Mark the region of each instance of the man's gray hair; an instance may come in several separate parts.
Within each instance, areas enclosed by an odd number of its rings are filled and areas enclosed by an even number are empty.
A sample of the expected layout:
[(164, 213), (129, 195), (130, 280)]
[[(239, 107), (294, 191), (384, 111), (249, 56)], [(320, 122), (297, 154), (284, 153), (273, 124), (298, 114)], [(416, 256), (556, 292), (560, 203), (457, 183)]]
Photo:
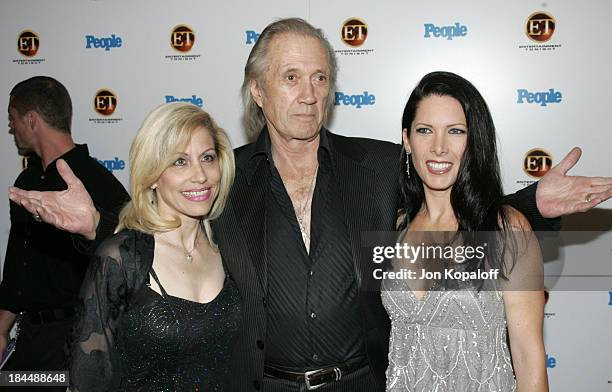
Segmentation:
[(243, 83), (241, 89), (244, 110), (243, 119), (249, 138), (255, 138), (266, 123), (262, 110), (253, 99), (250, 88), (250, 81), (255, 80), (261, 88), (264, 82), (265, 73), (269, 66), (268, 56), (270, 44), (275, 36), (283, 34), (295, 34), (313, 38), (319, 41), (326, 52), (327, 62), (330, 70), (329, 81), (330, 88), (324, 120), (329, 116), (333, 107), (337, 70), (337, 65), (334, 51), (321, 29), (317, 29), (303, 19), (297, 18), (288, 18), (279, 20), (270, 24), (263, 30), (249, 55), (245, 68)]

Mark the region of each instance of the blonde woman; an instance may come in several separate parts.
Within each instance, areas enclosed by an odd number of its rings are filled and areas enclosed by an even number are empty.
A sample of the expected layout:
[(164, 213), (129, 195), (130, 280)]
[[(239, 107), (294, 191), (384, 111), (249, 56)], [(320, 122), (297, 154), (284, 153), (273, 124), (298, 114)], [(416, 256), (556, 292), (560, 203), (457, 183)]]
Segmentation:
[(76, 391), (195, 391), (223, 391), (228, 370), (232, 341), (240, 324), (241, 305), (237, 287), (226, 273), (210, 227), (210, 221), (218, 217), (224, 208), (234, 176), (234, 157), (228, 138), (208, 114), (195, 106), (183, 103), (174, 103), (157, 107), (144, 121), (133, 142), (130, 152), (131, 201), (121, 212), (116, 234), (102, 243), (97, 250), (82, 287), (83, 310), (78, 322), (72, 347), (71, 374), (71, 390)]

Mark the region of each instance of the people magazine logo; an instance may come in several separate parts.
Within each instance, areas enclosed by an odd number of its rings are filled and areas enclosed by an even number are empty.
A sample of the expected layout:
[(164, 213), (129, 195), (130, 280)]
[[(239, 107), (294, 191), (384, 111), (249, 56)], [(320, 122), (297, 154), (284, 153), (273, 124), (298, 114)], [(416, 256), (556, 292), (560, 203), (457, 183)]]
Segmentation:
[(165, 103), (180, 102), (185, 102), (190, 103), (201, 108), (203, 107), (203, 100), (202, 98), (197, 96), (198, 95), (192, 95), (189, 97), (177, 97), (173, 95), (164, 95)]
[(165, 55), (165, 59), (172, 61), (194, 61), (202, 56), (199, 54), (190, 53), (194, 47), (196, 42), (196, 35), (193, 29), (189, 26), (185, 24), (179, 24), (172, 29), (170, 35), (170, 45), (172, 49), (180, 54)]
[(109, 37), (97, 37), (93, 35), (85, 35), (85, 49), (101, 49), (108, 52), (116, 48), (121, 48), (123, 44), (122, 38), (113, 34)]
[(363, 92), (363, 94), (349, 94), (339, 91), (335, 93), (334, 106), (349, 106), (356, 109), (360, 109), (365, 106), (371, 106), (375, 105), (376, 99), (375, 95), (366, 91)]
[(436, 38), (449, 40), (453, 40), (455, 38), (461, 38), (467, 36), (468, 30), (467, 26), (463, 25), (459, 22), (455, 22), (454, 25), (440, 26), (430, 23), (424, 24), (424, 38), (428, 39), (431, 38)]
[(546, 353), (546, 368), (549, 369), (553, 369), (557, 367), (558, 363), (558, 362), (557, 358), (553, 356), (548, 353)]
[(124, 160), (119, 158), (120, 157), (114, 157), (114, 159), (101, 159), (94, 157), (98, 162), (99, 163), (112, 173), (114, 171), (121, 171), (125, 170), (126, 166), (125, 162)]
[(39, 64), (47, 60), (45, 59), (36, 57), (40, 48), (40, 38), (38, 34), (31, 30), (24, 30), (19, 33), (17, 38), (16, 47), (22, 58), (17, 59), (13, 59), (13, 63), (20, 65), (28, 65)]
[(523, 26), (524, 33), (526, 37), (525, 44), (518, 45), (518, 48), (528, 52), (540, 52), (553, 51), (561, 47), (562, 45), (558, 43), (554, 43), (553, 37), (557, 23), (553, 15), (544, 11), (538, 11), (530, 14)]
[(535, 104), (544, 107), (550, 104), (554, 104), (561, 103), (563, 99), (563, 94), (559, 91), (554, 90), (556, 89), (550, 89), (546, 91), (531, 92), (526, 89), (517, 89), (517, 104)]
[(344, 21), (340, 29), (340, 39), (342, 42), (348, 49), (336, 49), (335, 53), (339, 55), (355, 56), (358, 55), (368, 55), (374, 52), (373, 48), (363, 47), (368, 37), (368, 25), (362, 18), (353, 17)]
[(523, 172), (534, 180), (520, 180), (516, 183), (523, 186), (529, 185), (543, 177), (552, 167), (553, 161), (552, 155), (547, 151), (541, 148), (533, 148), (526, 153), (523, 162)]
[(246, 41), (245, 44), (248, 45), (254, 45), (257, 41), (259, 39), (260, 33), (257, 32), (253, 30), (246, 30), (245, 33), (246, 37)]
[(93, 106), (94, 112), (100, 116), (96, 118), (90, 118), (89, 121), (96, 124), (114, 124), (123, 120), (122, 118), (112, 117), (116, 110), (118, 105), (118, 97), (112, 90), (105, 88), (97, 91), (94, 96), (93, 101)]

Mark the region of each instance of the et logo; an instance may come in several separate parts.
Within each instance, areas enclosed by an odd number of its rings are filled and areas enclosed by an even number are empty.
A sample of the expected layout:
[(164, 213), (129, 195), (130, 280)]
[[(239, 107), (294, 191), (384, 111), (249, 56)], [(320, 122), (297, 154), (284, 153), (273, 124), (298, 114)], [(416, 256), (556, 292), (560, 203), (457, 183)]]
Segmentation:
[(109, 116), (113, 114), (116, 108), (117, 104), (117, 96), (111, 91), (107, 89), (103, 89), (98, 91), (95, 95), (94, 100), (94, 110), (101, 115), (105, 116)]
[(362, 45), (365, 41), (367, 37), (368, 32), (368, 28), (367, 24), (363, 21), (357, 18), (351, 18), (344, 22), (341, 29), (341, 39), (346, 45), (357, 47)]
[(552, 166), (552, 156), (546, 151), (542, 149), (533, 149), (526, 153), (524, 160), (524, 164), (523, 169), (526, 174), (530, 176), (535, 178), (539, 178), (545, 175), (549, 171)]
[(543, 11), (538, 11), (529, 16), (526, 23), (525, 32), (528, 38), (537, 42), (546, 42), (551, 38), (555, 30), (556, 23), (553, 16)]
[(171, 33), (170, 42), (171, 46), (176, 50), (182, 52), (189, 52), (192, 48), (194, 44), (195, 40), (195, 34), (192, 28), (186, 25), (179, 25), (174, 27)]
[(39, 48), (39, 38), (38, 34), (32, 31), (28, 30), (23, 30), (19, 35), (17, 41), (17, 49), (22, 55), (27, 57), (31, 57), (35, 56)]
[[(25, 156), (21, 156), (21, 166), (22, 170), (23, 170), (27, 169), (29, 165), (30, 157), (29, 155), (23, 155)], [(611, 293), (611, 300), (612, 298), (612, 291)]]

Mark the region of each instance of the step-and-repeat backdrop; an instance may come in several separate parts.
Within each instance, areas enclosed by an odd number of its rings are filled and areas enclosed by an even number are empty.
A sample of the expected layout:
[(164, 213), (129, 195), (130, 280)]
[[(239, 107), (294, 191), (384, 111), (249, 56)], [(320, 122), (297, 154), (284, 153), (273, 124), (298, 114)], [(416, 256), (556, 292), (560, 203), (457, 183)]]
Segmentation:
[[(240, 88), (245, 60), (263, 27), (279, 17), (299, 16), (324, 30), (336, 52), (340, 67), (335, 112), (328, 127), (337, 133), (400, 142), (401, 112), (412, 89), (423, 75), (436, 69), (458, 73), (474, 83), (488, 102), (497, 126), (505, 190), (511, 193), (535, 181), (576, 145), (585, 152), (573, 173), (587, 175), (611, 175), (610, 154), (612, 143), (610, 128), (612, 77), (612, 48), (607, 17), (612, 14), (612, 2), (596, 0), (580, 3), (569, 1), (489, 1), (485, 0), (445, 1), (386, 0), (382, 1), (270, 0), (259, 2), (228, 0), (222, 2), (118, 0), (52, 1), (19, 0), (0, 4), (0, 107), (6, 107), (11, 86), (33, 75), (50, 75), (65, 84), (72, 96), (74, 109), (73, 130), (75, 141), (88, 144), (92, 155), (128, 186), (128, 151), (132, 139), (146, 113), (163, 102), (189, 101), (208, 110), (228, 132), (235, 147), (248, 142), (241, 123)], [(550, 294), (546, 308), (545, 331), (548, 372), (552, 391), (612, 391), (612, 284), (600, 275), (612, 275), (612, 203), (606, 202), (593, 212), (563, 220), (566, 230), (581, 230), (585, 235), (566, 239), (547, 259), (548, 275), (591, 275), (563, 286), (560, 279), (549, 282)], [(0, 146), (0, 185), (3, 190), (13, 183), (23, 165), (8, 132)], [(8, 199), (0, 203), (0, 253), (4, 256), (9, 229)]]

